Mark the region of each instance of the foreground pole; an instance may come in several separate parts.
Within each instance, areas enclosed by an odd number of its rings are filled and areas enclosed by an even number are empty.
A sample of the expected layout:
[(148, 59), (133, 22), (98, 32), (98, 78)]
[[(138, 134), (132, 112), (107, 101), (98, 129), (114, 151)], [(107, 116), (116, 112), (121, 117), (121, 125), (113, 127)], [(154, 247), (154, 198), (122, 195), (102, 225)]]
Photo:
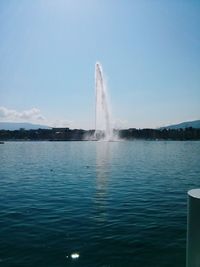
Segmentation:
[(189, 191), (188, 192), (188, 205), (187, 226), (187, 249), (186, 266), (189, 267), (200, 267), (200, 189), (193, 189)]

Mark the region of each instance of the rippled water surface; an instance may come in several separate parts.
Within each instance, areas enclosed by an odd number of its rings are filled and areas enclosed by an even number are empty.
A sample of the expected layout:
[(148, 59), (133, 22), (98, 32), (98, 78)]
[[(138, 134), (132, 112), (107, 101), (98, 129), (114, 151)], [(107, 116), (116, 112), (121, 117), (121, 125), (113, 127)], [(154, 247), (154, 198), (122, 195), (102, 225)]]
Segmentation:
[[(92, 267), (98, 266), (107, 267), (165, 267), (185, 267), (186, 227), (186, 214), (187, 190), (200, 186), (200, 142), (172, 142), (128, 141), (126, 142), (8, 142), (0, 146), (0, 266), (7, 267), (54, 267), (69, 266)], [(70, 258), (73, 253), (77, 253), (80, 258), (74, 259)]]

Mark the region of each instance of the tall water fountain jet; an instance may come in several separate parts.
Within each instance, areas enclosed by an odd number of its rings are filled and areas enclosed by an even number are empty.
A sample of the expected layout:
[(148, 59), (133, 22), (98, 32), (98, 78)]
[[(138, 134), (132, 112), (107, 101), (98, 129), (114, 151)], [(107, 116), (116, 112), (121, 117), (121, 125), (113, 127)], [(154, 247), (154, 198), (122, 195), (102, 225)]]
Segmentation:
[(95, 139), (99, 140), (100, 139), (105, 139), (103, 140), (109, 141), (113, 139), (113, 131), (111, 123), (111, 115), (109, 103), (108, 99), (107, 90), (104, 79), (103, 74), (102, 66), (98, 61), (95, 66), (95, 89), (96, 97), (95, 126)]

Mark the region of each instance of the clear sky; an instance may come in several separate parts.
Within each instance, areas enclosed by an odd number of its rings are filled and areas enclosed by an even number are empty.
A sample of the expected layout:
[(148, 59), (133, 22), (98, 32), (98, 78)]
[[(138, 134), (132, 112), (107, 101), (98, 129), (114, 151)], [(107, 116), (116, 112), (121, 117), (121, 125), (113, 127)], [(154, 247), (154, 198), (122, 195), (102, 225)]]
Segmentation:
[(131, 127), (141, 128), (148, 127), (156, 127), (189, 120), (200, 119), (200, 0), (79, 0), (0, 0), (0, 121), (24, 121), (76, 128), (94, 128), (95, 99), (94, 80), (94, 69), (96, 61), (100, 61), (106, 74), (115, 125), (122, 128)]

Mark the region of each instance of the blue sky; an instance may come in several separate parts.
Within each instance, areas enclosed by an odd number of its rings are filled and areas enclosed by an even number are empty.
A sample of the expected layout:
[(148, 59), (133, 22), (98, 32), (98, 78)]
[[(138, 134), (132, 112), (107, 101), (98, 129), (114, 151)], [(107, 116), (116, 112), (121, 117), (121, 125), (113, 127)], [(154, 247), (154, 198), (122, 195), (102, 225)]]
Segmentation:
[(0, 0), (0, 7), (0, 121), (26, 121), (75, 128), (94, 128), (95, 101), (94, 78), (94, 69), (96, 60), (101, 62), (106, 76), (115, 126), (123, 128), (130, 127), (142, 128), (147, 127), (157, 127), (169, 124), (190, 120), (200, 119), (200, 4), (199, 0), (171, 0), (167, 1), (159, 0), (41, 0)]

